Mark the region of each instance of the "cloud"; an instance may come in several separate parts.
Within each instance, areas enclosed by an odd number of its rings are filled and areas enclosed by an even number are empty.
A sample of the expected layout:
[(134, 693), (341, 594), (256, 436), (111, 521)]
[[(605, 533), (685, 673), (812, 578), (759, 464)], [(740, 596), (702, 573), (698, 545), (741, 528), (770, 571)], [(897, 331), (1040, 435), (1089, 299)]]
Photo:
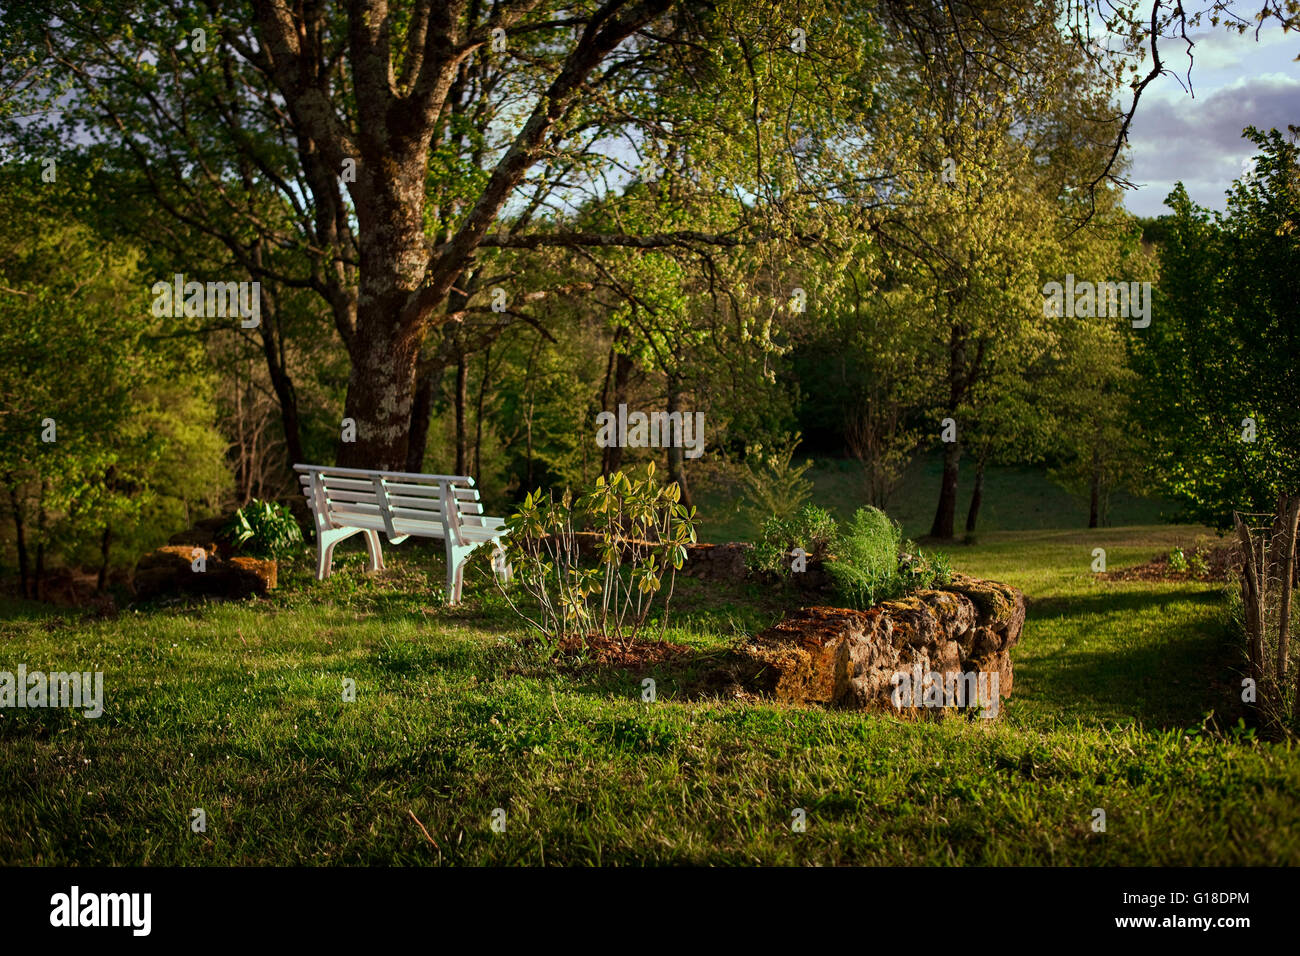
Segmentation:
[[(1221, 29), (1213, 31), (1189, 34), (1193, 44), (1192, 55), (1194, 62), (1193, 73), (1236, 70), (1258, 60), (1261, 52), (1270, 48), (1295, 45), (1296, 37), (1277, 29), (1262, 29), (1257, 40), (1253, 30), (1243, 34)], [(1186, 44), (1179, 38), (1171, 43), (1167, 41), (1160, 46), (1162, 57), (1170, 68), (1187, 70)]]
[(1196, 201), (1215, 208), (1223, 207), (1223, 192), (1242, 172), (1242, 161), (1256, 152), (1255, 145), (1242, 138), (1242, 129), (1250, 124), (1266, 131), (1274, 127), (1285, 131), (1288, 124), (1300, 124), (1300, 80), (1280, 72), (1238, 79), (1203, 96), (1144, 100), (1139, 106), (1130, 136), (1132, 165), (1127, 178), (1145, 187), (1128, 195), (1126, 206), (1138, 214), (1151, 215), (1162, 211), (1161, 203), (1176, 181), (1183, 181)]

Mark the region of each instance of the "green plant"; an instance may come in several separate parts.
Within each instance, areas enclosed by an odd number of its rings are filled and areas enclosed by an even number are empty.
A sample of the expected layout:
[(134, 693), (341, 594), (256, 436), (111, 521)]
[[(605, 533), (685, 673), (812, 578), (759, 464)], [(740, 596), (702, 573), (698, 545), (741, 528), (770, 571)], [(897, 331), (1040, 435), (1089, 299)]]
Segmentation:
[(303, 541), (301, 531), (289, 508), (285, 505), (254, 499), (238, 510), (223, 530), (223, 534), (239, 552), (253, 556), (273, 558), (288, 552)]
[(1208, 575), (1210, 570), (1206, 554), (1201, 551), (1195, 551), (1188, 561), (1189, 568), (1194, 576), (1199, 577), (1204, 577)]
[(832, 559), (824, 565), (842, 600), (850, 606), (864, 608), (920, 590), (951, 583), (952, 573), (950, 559), (942, 553), (921, 551), (910, 541), (904, 541), (899, 525), (877, 508), (865, 507), (858, 510), (836, 539)]
[[(559, 500), (536, 489), (505, 523), (510, 532), (503, 544), (518, 587), (530, 595), (538, 607), (535, 618), (520, 609), (502, 588), (512, 610), (555, 644), (573, 635), (584, 639), (593, 633), (631, 643), (648, 617), (667, 572), (670, 577), (661, 626), (665, 627), (675, 574), (685, 563), (687, 544), (695, 542), (694, 510), (681, 505), (678, 484), (659, 485), (652, 461), (644, 479), (634, 481), (622, 472), (597, 478), (593, 490), (575, 501), (567, 489)], [(577, 533), (584, 521), (593, 527), (597, 535), (595, 567), (583, 562)]]
[(837, 522), (828, 510), (812, 505), (805, 505), (796, 515), (789, 519), (773, 516), (764, 521), (759, 539), (746, 554), (746, 562), (751, 569), (762, 572), (781, 574), (790, 571), (791, 554), (795, 548), (802, 549), (809, 560), (822, 560), (832, 551), (838, 534)]
[(911, 542), (905, 542), (904, 547), (905, 553), (899, 558), (899, 574), (902, 591), (906, 593), (950, 584), (952, 579), (952, 570), (949, 556), (939, 552), (928, 552), (917, 550)]
[(760, 443), (748, 448), (745, 462), (739, 476), (748, 501), (743, 509), (755, 525), (761, 525), (770, 517), (786, 520), (793, 518), (810, 497), (813, 489), (812, 480), (803, 477), (813, 464), (810, 458), (799, 465), (792, 464), (792, 458), (801, 436), (798, 432), (782, 446), (766, 451)]
[(876, 507), (863, 507), (855, 513), (840, 535), (833, 560), (827, 563), (826, 569), (842, 598), (853, 607), (868, 607), (902, 592), (903, 583), (899, 571), (899, 557), (902, 540), (900, 527)]
[(1182, 573), (1188, 571), (1189, 567), (1188, 561), (1181, 547), (1174, 547), (1170, 552), (1168, 561), (1170, 570), (1176, 573)]

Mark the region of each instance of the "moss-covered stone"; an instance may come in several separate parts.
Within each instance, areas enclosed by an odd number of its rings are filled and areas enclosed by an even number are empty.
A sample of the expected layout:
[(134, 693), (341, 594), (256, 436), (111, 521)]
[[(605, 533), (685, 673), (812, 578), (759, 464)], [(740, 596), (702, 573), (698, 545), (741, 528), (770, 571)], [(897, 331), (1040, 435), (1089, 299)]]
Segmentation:
[[(1017, 642), (1024, 618), (1024, 600), (1017, 588), (957, 575), (952, 585), (915, 593), (863, 611), (828, 607), (806, 607), (754, 637), (742, 652), (748, 690), (789, 702), (829, 705), (859, 710), (901, 712), (892, 701), (896, 673), (950, 674), (976, 671), (999, 676), (998, 696), (1009, 695), (1012, 675), (1009, 649)], [(927, 710), (924, 716), (939, 716)]]

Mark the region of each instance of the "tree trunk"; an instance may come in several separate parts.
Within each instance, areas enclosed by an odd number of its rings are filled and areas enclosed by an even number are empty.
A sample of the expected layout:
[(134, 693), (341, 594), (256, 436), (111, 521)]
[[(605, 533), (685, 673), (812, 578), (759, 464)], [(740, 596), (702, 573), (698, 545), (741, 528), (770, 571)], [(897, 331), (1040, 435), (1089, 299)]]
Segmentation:
[(101, 558), (96, 587), (97, 593), (104, 593), (107, 579), (112, 538), (111, 524), (106, 524), (102, 535), (100, 548)]
[(1092, 529), (1100, 526), (1101, 509), (1102, 473), (1099, 449), (1094, 448), (1093, 453), (1090, 489), (1090, 510), (1088, 528)]
[(965, 529), (967, 534), (973, 534), (976, 529), (979, 511), (982, 504), (983, 481), (986, 461), (982, 458), (977, 461), (973, 490), (967, 517)]
[(1264, 569), (1259, 566), (1255, 548), (1248, 529), (1239, 515), (1234, 514), (1236, 529), (1242, 546), (1243, 576), (1243, 602), (1248, 632), (1251, 676), (1256, 683), (1257, 693), (1263, 692), (1260, 686), (1263, 675), (1263, 650), (1265, 618), (1264, 613)]
[(466, 417), (468, 366), (468, 358), (463, 348), (457, 352), (457, 364), (454, 400), (456, 455), (456, 475), (467, 475), (467, 450)]
[(423, 472), (430, 424), (437, 381), (441, 376), (443, 369), (441, 365), (421, 372), (413, 398), (410, 433), (405, 470), (414, 473)]
[(31, 598), (31, 577), (24, 518), (16, 485), (12, 484), (12, 479), (8, 479), (8, 487), (16, 533), (16, 543), (20, 577), (20, 594), (25, 598)]
[(484, 367), (477, 398), (474, 446), (474, 470), (473, 475), (477, 481), (481, 481), (481, 452), (485, 395), (490, 383), (491, 361), (491, 343), (489, 342), (483, 354)]
[[(301, 439), (301, 432), (296, 391), (286, 369), (283, 331), (280, 323), (279, 300), (265, 280), (259, 286), (261, 293), (261, 321), (258, 327), (269, 376), (280, 408), (289, 466), (305, 462)], [(258, 238), (253, 253), (254, 263), (260, 268), (263, 263), (262, 249), (263, 240)]]
[(32, 583), (33, 597), (38, 600), (43, 600), (42, 590), (45, 568), (45, 542), (47, 523), (47, 515), (45, 502), (48, 483), (46, 479), (42, 479), (37, 504), (37, 539), (34, 574)]
[(952, 539), (954, 534), (959, 472), (958, 471), (961, 454), (961, 441), (945, 443), (942, 483), (938, 505), (930, 533), (931, 537), (939, 539)]
[[(632, 358), (620, 351), (615, 360), (613, 392), (603, 410), (617, 414), (619, 404), (626, 404), (629, 384), (633, 367)], [(621, 468), (624, 449), (616, 441), (603, 450), (602, 465), (602, 474), (607, 477)], [(626, 337), (626, 329), (621, 327), (615, 337), (616, 341)]]
[(397, 328), (375, 325), (366, 334), (357, 336), (344, 414), (356, 422), (356, 441), (338, 444), (337, 464), (343, 467), (389, 470), (402, 470), (406, 464), (415, 387), (415, 373), (423, 334), (412, 328)]
[(361, 161), (353, 191), (360, 234), (356, 332), (350, 345), (351, 371), (344, 414), (356, 422), (356, 442), (339, 444), (339, 466), (400, 471), (406, 464), (418, 363), (430, 316), (438, 313), (461, 270), (446, 273), (432, 288), (428, 286), (428, 256), (424, 221), (427, 144), (390, 131), (387, 142), (378, 144), (383, 153), (383, 163)]
[[(667, 452), (668, 479), (678, 483), (681, 493), (680, 501), (689, 509), (693, 505), (686, 477), (684, 461), (685, 457), (680, 442), (682, 435), (670, 436)], [(679, 380), (674, 376), (670, 376), (668, 381), (667, 400), (667, 410), (670, 422), (674, 413), (681, 413), (681, 392)], [(700, 440), (702, 436), (694, 435), (696, 441)]]
[(534, 385), (533, 376), (537, 359), (543, 344), (542, 336), (538, 335), (530, 355), (525, 378), (526, 409), (525, 416), (526, 442), (526, 477), (525, 488), (526, 492), (534, 490), (533, 453), (533, 444), (532, 427), (534, 412)]
[(1276, 657), (1276, 670), (1279, 692), (1285, 685), (1288, 660), (1290, 617), (1296, 550), (1297, 525), (1300, 520), (1300, 495), (1283, 498), (1286, 508), (1279, 508), (1279, 518), (1283, 519), (1281, 531), (1281, 562), (1282, 566), (1278, 642)]

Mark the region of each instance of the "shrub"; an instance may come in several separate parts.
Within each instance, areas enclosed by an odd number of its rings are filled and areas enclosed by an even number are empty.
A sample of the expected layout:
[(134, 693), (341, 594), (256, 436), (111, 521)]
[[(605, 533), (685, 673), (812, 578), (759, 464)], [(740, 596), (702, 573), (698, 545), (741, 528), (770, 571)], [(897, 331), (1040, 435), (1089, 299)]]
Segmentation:
[(1178, 573), (1186, 572), (1189, 568), (1189, 564), (1183, 550), (1179, 547), (1174, 547), (1169, 554), (1169, 566), (1171, 571)]
[(866, 507), (858, 510), (843, 530), (836, 545), (834, 560), (827, 563), (826, 569), (841, 596), (853, 606), (867, 607), (901, 593), (901, 578), (899, 574), (899, 557), (902, 540), (900, 527), (876, 507)]
[[(659, 485), (654, 478), (654, 463), (648, 463), (645, 479), (634, 481), (621, 472), (598, 478), (592, 491), (575, 501), (567, 489), (559, 500), (538, 490), (529, 494), (517, 512), (508, 518), (504, 547), (518, 586), (534, 600), (537, 610), (535, 618), (519, 608), (503, 588), (509, 606), (526, 622), (555, 644), (569, 636), (585, 638), (593, 633), (627, 642), (634, 640), (652, 609), (667, 572), (669, 579), (662, 625), (666, 627), (673, 582), (686, 557), (686, 544), (695, 542), (694, 510), (681, 505), (678, 484)], [(585, 566), (581, 559), (576, 531), (586, 522), (598, 534), (596, 566)]]
[(782, 520), (791, 520), (811, 495), (813, 487), (811, 480), (803, 477), (813, 464), (810, 459), (799, 465), (792, 464), (792, 458), (801, 436), (797, 432), (789, 441), (780, 447), (765, 452), (761, 444), (748, 449), (746, 459), (740, 475), (740, 482), (746, 494), (747, 502), (743, 510), (757, 526), (770, 516)]
[(1205, 577), (1210, 573), (1210, 569), (1206, 553), (1196, 550), (1188, 561), (1189, 567), (1193, 575), (1197, 577)]
[[(905, 554), (900, 557), (899, 570), (903, 593), (907, 593), (950, 584), (952, 580), (952, 572), (950, 560), (947, 555), (937, 552), (916, 551), (916, 554)], [(910, 541), (905, 543), (904, 548), (909, 551), (915, 550)]]
[(746, 560), (751, 569), (762, 572), (781, 574), (790, 570), (791, 554), (795, 548), (801, 548), (810, 559), (823, 560), (833, 549), (838, 533), (837, 523), (828, 510), (811, 505), (806, 505), (794, 517), (787, 519), (775, 515), (764, 521), (759, 539), (747, 553)]
[(825, 566), (842, 600), (850, 606), (863, 608), (919, 590), (950, 583), (952, 574), (949, 559), (942, 554), (921, 552), (902, 538), (901, 528), (876, 507), (866, 507), (858, 510), (840, 534), (831, 560)]
[(223, 531), (223, 535), (229, 540), (237, 551), (251, 556), (273, 558), (288, 552), (303, 541), (303, 536), (296, 520), (286, 505), (254, 499), (237, 511)]

